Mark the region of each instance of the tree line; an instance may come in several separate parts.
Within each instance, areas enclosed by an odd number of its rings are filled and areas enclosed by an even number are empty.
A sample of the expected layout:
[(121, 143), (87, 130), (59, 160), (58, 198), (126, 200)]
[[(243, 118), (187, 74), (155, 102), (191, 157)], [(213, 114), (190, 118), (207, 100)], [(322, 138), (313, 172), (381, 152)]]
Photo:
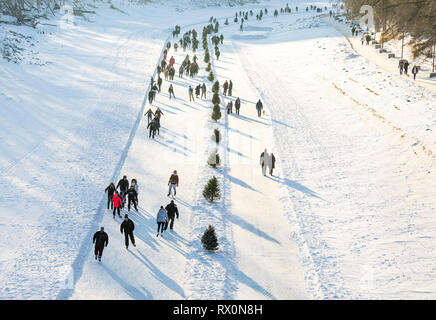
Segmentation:
[(421, 55), (432, 56), (432, 49), (436, 42), (436, 0), (343, 0), (347, 11), (348, 18), (356, 18), (361, 17), (360, 8), (364, 5), (368, 5), (372, 7), (374, 11), (374, 17), (375, 31), (383, 33), (383, 41), (387, 41), (395, 38), (401, 38), (408, 34), (412, 39), (410, 43), (414, 59)]

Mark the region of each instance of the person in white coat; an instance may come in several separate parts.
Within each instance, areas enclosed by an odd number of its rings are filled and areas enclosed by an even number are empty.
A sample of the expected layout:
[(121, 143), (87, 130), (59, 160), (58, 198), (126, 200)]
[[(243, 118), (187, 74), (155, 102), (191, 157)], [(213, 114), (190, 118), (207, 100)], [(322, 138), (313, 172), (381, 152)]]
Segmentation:
[(266, 171), (267, 167), (271, 168), (272, 166), (271, 156), (268, 153), (266, 147), (264, 151), (264, 152), (261, 153), (260, 158), (260, 164), (262, 167), (262, 173), (265, 177), (266, 175)]
[(157, 238), (159, 235), (159, 231), (161, 235), (162, 236), (164, 229), (165, 226), (168, 221), (168, 215), (166, 211), (162, 205), (160, 208), (160, 209), (157, 214), (157, 226), (158, 224), (157, 233)]

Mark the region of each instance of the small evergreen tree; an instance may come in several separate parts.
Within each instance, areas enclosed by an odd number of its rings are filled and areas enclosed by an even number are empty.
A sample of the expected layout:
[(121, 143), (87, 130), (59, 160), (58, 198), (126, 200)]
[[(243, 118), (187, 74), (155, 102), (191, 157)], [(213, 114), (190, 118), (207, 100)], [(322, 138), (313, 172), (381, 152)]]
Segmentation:
[(213, 95), (212, 102), (214, 105), (217, 105), (221, 102), (219, 97), (218, 93), (214, 93)]
[(215, 78), (213, 73), (212, 70), (209, 72), (208, 80), (212, 82)]
[(219, 94), (220, 85), (218, 80), (217, 80), (212, 87), (212, 92), (217, 94), (218, 92)]
[(206, 71), (209, 72), (212, 70), (211, 67), (211, 63), (209, 62), (206, 68)]
[(229, 25), (228, 18), (226, 18), (226, 20), (224, 24), (227, 25)]
[(220, 198), (220, 191), (217, 178), (214, 175), (208, 182), (203, 191), (203, 195), (207, 201), (212, 202), (215, 200)]
[(205, 52), (204, 61), (205, 63), (209, 63), (210, 61), (210, 54), (208, 49), (207, 48)]
[(236, 23), (238, 22), (238, 18), (236, 16), (234, 19), (235, 24)]
[(177, 52), (178, 46), (177, 42), (176, 44), (175, 42), (173, 46), (175, 51), (176, 52)]
[(218, 121), (221, 117), (221, 111), (219, 105), (214, 105), (213, 109), (212, 116), (211, 116), (214, 121)]
[(210, 224), (207, 229), (205, 231), (201, 239), (201, 242), (205, 250), (212, 252), (214, 252), (218, 250), (218, 241), (214, 227)]
[(168, 42), (166, 48), (167, 46), (168, 51), (171, 47), (171, 42)]

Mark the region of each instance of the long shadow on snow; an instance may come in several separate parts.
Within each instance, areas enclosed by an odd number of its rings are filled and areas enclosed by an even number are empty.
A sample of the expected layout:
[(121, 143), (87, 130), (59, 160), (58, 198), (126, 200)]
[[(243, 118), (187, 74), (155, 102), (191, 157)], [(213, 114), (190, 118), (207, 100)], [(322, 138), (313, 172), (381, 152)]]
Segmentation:
[(260, 192), (249, 185), (241, 180), (228, 174), (225, 176), (231, 183), (236, 184), (253, 191), (256, 192), (260, 193)]
[(167, 144), (156, 139), (154, 139), (154, 141), (169, 149), (174, 152), (179, 153), (185, 156), (185, 157), (189, 157), (187, 156), (189, 155), (175, 147), (173, 147)]
[(259, 139), (255, 137), (239, 130), (238, 129), (234, 129), (230, 127), (229, 126), (228, 130), (231, 131), (235, 132), (241, 135), (254, 140), (258, 140)]
[(188, 139), (187, 135), (185, 134), (180, 134), (167, 128), (161, 128), (160, 130), (165, 133), (167, 133), (172, 136), (175, 137), (179, 137), (184, 139)]
[(101, 267), (116, 281), (123, 287), (126, 292), (132, 299), (137, 300), (150, 300), (154, 299), (150, 292), (143, 287), (142, 288), (143, 291), (145, 291), (145, 294), (136, 288), (132, 286), (129, 285), (114, 272), (104, 264), (101, 264)]
[(267, 240), (275, 243), (280, 244), (280, 242), (274, 238), (270, 236), (253, 225), (246, 221), (240, 217), (233, 214), (229, 214), (228, 217), (231, 222), (238, 225), (239, 226), (244, 229), (253, 233), (254, 234)]
[[(188, 241), (179, 235), (173, 230), (167, 229), (169, 230), (164, 232), (164, 238), (169, 241), (163, 242), (158, 241), (156, 235), (157, 231), (157, 227), (156, 218), (150, 214), (144, 209), (138, 208), (140, 212), (129, 215), (129, 216), (135, 224), (135, 229), (134, 233), (136, 237), (148, 245), (154, 250), (158, 252), (161, 251), (154, 245), (166, 245), (186, 257), (187, 253), (181, 247), (180, 242), (185, 245), (189, 245)], [(144, 211), (148, 217), (147, 220), (144, 216)], [(174, 224), (175, 229), (176, 228), (177, 220)]]
[(154, 265), (147, 257), (138, 250), (138, 252), (141, 257), (140, 257), (133, 252), (129, 251), (132, 255), (146, 266), (152, 273), (153, 277), (154, 277), (167, 287), (179, 295), (183, 298), (187, 297), (186, 296), (181, 286), (178, 284), (172, 279), (159, 270), (159, 268)]
[(234, 114), (235, 117), (244, 120), (251, 122), (260, 123), (258, 124), (268, 125), (268, 123), (258, 120), (254, 119), (241, 115)]
[(153, 235), (155, 234), (155, 230), (153, 226), (156, 224), (156, 218), (150, 214), (144, 209), (138, 206), (138, 212), (132, 211), (128, 213), (130, 218), (135, 224), (134, 236), (139, 239), (150, 247), (153, 251), (159, 252), (159, 248), (156, 248), (159, 244)]
[(313, 197), (323, 200), (319, 195), (319, 194), (295, 181), (285, 178), (265, 176), (269, 179), (273, 180), (273, 181), (281, 183), (287, 186), (297, 190), (310, 196)]
[(272, 120), (273, 123), (277, 123), (277, 124), (285, 126), (292, 129), (295, 129), (295, 127), (289, 125), (283, 122), (273, 119)]

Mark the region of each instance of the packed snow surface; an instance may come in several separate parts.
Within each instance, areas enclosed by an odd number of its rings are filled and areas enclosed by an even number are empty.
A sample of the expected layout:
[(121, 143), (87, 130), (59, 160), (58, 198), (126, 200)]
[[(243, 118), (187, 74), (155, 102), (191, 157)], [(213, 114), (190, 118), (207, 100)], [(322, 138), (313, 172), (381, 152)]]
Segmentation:
[[(277, 0), (243, 5), (236, 0), (232, 6), (200, 6), (187, 0), (169, 8), (158, 2), (145, 6), (113, 1), (114, 6), (102, 5), (86, 19), (75, 17), (74, 26), (42, 25), (35, 29), (0, 24), (0, 31), (14, 43), (18, 33), (27, 35), (19, 64), (0, 60), (0, 178), (3, 188), (0, 198), (3, 219), (0, 225), (0, 299), (365, 299), (436, 298), (436, 277), (434, 240), (436, 236), (434, 160), (436, 135), (436, 94), (382, 66), (369, 55), (361, 56), (344, 36), (342, 28), (325, 14), (304, 11), (307, 1), (288, 2), (293, 12), (274, 18), (272, 12), (286, 5)], [(198, 76), (178, 78), (178, 68), (186, 55), (194, 52), (170, 49), (168, 57), (175, 56), (177, 73), (173, 81), (164, 80), (161, 92), (151, 106), (147, 100), (149, 86), (167, 41), (179, 41), (170, 35), (175, 24), (182, 25), (182, 33), (195, 27), (199, 35), (211, 16), (217, 17), (224, 40), (217, 60), (209, 39), (212, 68), (221, 85), (230, 78), (235, 86), (231, 98), (220, 93), (222, 118), (217, 122), (211, 121), (211, 87), (202, 48), (196, 54), (201, 68)], [(124, 174), (139, 181), (139, 212), (123, 210), (134, 221), (137, 246), (126, 249), (119, 228), (121, 220), (107, 210), (104, 190), (112, 180), (115, 184)], [(181, 213), (174, 230), (165, 231), (163, 237), (156, 237), (156, 216), (159, 206), (169, 204), (167, 180), (174, 169), (181, 178), (175, 201)], [(92, 235), (102, 225), (110, 238), (101, 263), (96, 262), (92, 253)], [(159, 107), (163, 112), (161, 132), (154, 140), (148, 138), (146, 110)], [(209, 223), (215, 226), (220, 247), (216, 253), (206, 253), (199, 240)], [(203, 200), (202, 189), (211, 176), (218, 177), (222, 199), (212, 204)], [(253, 9), (255, 13), (267, 6), (269, 13), (260, 21), (250, 16), (242, 32), (233, 20), (236, 11)], [(277, 159), (274, 175), (262, 176), (259, 157), (266, 147)], [(188, 85), (207, 84), (207, 98), (189, 102)], [(207, 158), (217, 148), (223, 163), (216, 170), (207, 165)], [(225, 105), (241, 97), (241, 114), (226, 114)], [(254, 105), (261, 98), (266, 112), (259, 119)], [(222, 141), (217, 145), (211, 138), (215, 127), (221, 131)], [(168, 84), (173, 83), (176, 99), (168, 99)], [(312, 3), (330, 7), (330, 3)]]

